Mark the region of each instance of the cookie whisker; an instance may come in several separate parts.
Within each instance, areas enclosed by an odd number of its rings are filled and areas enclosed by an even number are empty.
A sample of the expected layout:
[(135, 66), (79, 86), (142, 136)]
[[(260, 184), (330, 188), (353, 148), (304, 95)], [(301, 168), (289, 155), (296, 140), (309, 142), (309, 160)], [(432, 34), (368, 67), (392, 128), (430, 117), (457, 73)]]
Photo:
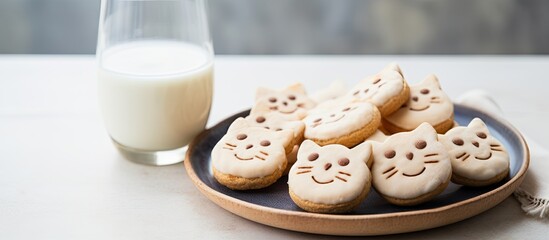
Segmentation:
[(349, 176), (351, 176), (351, 174), (349, 173), (344, 172), (340, 171), (337, 173)]
[(383, 172), (382, 174), (385, 174), (389, 172), (394, 169), (395, 169), (395, 166), (392, 167)]
[(233, 144), (229, 143), (225, 143), (226, 145), (232, 147), (232, 148), (236, 148), (237, 146)]
[(425, 155), (423, 156), (425, 157), (438, 156), (440, 154), (436, 153), (434, 153)]
[(297, 104), (298, 109), (299, 108), (303, 108), (305, 105), (302, 103), (298, 103), (300, 104)]
[(273, 106), (273, 107), (268, 108), (271, 110), (278, 110), (278, 107), (277, 106)]
[(503, 152), (503, 149), (495, 148), (491, 148), (492, 151), (498, 151)]
[(502, 145), (496, 144), (490, 144), (490, 147), (499, 147)]
[(255, 157), (261, 160), (265, 161), (266, 159), (262, 157), (255, 155)]
[(390, 175), (385, 178), (388, 179), (394, 175), (399, 171), (397, 170), (395, 170), (395, 171), (390, 174)]
[(468, 154), (465, 156), (466, 157), (461, 160), (464, 161), (468, 159), (468, 158), (472, 155)]
[(260, 153), (266, 156), (270, 156), (269, 155), (268, 153), (263, 151), (259, 151)]
[(223, 147), (223, 149), (231, 150), (231, 151), (235, 149), (233, 148), (227, 147)]
[(301, 171), (296, 173), (296, 174), (300, 174), (309, 173), (312, 171), (310, 170), (304, 170), (306, 171)]
[(426, 161), (423, 163), (428, 164), (437, 163), (440, 161), (438, 160), (429, 160), (431, 161)]
[(347, 182), (347, 180), (341, 177), (338, 176), (334, 177), (344, 182)]
[(456, 159), (459, 159), (467, 154), (467, 152), (463, 152), (463, 153), (456, 156)]
[(311, 169), (314, 167), (310, 166), (302, 166), (298, 167), (298, 169)]

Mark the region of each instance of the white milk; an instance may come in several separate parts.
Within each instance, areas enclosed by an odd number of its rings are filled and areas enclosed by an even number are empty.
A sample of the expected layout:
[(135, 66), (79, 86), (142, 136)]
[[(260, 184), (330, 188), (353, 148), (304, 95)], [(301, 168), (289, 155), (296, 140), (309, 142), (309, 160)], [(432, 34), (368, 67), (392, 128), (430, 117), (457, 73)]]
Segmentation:
[(122, 145), (143, 150), (166, 150), (178, 148), (185, 146), (199, 133), (204, 129), (207, 121), (212, 100), (213, 76), (213, 59), (201, 48), (187, 44), (165, 41), (145, 41), (141, 42), (123, 44), (110, 48), (103, 53), (99, 60), (99, 79), (98, 84), (99, 100), (107, 130), (113, 139)]

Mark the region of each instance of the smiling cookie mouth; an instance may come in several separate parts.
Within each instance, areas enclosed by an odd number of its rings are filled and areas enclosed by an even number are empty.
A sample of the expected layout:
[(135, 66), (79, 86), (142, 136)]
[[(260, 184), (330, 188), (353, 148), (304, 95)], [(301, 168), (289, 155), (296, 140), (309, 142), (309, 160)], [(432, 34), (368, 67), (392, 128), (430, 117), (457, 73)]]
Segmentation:
[(252, 160), (253, 158), (254, 157), (247, 158), (243, 158), (239, 156), (235, 153), (234, 156), (238, 159), (244, 161)]
[(316, 180), (314, 176), (311, 176), (313, 180), (314, 181), (319, 184), (328, 184), (333, 182), (334, 180), (333, 179), (325, 182), (323, 182)]
[(344, 113), (343, 115), (342, 115), (338, 118), (332, 121), (326, 122), (321, 122), (315, 123), (311, 126), (314, 128), (320, 125), (325, 124), (333, 123), (338, 121), (342, 119), (345, 115)]
[(422, 111), (427, 109), (431, 106), (429, 105), (424, 108), (418, 109), (417, 109), (410, 107), (409, 109), (413, 111)]
[(287, 111), (277, 110), (281, 113), (286, 114), (291, 114), (295, 112), (296, 110), (297, 112), (297, 108), (295, 108), (291, 111)]
[(426, 169), (424, 166), (423, 168), (419, 173), (415, 174), (411, 174), (401, 173), (405, 176), (408, 177), (412, 177), (417, 176), (423, 173)]
[(491, 151), (488, 156), (489, 157), (482, 158), (484, 157), (475, 157), (476, 159), (481, 160), (488, 160), (490, 157), (491, 159), (492, 153)]

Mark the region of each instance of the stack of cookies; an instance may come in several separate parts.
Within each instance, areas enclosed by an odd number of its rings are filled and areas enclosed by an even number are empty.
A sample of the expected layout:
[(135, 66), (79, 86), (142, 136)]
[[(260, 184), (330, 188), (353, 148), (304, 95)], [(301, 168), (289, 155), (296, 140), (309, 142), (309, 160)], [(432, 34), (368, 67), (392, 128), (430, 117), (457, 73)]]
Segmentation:
[(466, 127), (456, 126), (453, 119), (453, 105), (448, 96), (444, 93), (436, 76), (430, 75), (418, 84), (409, 86), (398, 64), (390, 64), (378, 73), (361, 81), (345, 95), (320, 102), (313, 101), (299, 83), (282, 90), (258, 89), (255, 103), (249, 116), (235, 120), (221, 139), (212, 150), (212, 166), (215, 180), (233, 190), (261, 189), (275, 183), (283, 174), (288, 174), (289, 195), (298, 206), (306, 211), (324, 213), (339, 213), (349, 211), (360, 204), (366, 198), (372, 185), (382, 197), (392, 204), (407, 206), (416, 205), (430, 200), (443, 191), (450, 181), (467, 186), (486, 186), (503, 180), (509, 174), (509, 157), (503, 145), (489, 133), (488, 129), (481, 119), (475, 119)]

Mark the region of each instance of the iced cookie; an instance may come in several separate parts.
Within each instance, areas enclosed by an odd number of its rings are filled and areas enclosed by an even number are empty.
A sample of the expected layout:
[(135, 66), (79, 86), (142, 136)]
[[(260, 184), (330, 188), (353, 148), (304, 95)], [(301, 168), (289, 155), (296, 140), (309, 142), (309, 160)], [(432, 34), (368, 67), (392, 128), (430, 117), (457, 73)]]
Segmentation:
[(277, 181), (281, 176), (287, 165), (286, 152), (284, 147), (290, 143), (293, 137), (293, 132), (289, 130), (274, 131), (268, 130), (262, 127), (252, 127), (247, 121), (242, 118), (238, 118), (232, 123), (227, 132), (214, 147), (212, 151), (212, 168), (215, 179), (220, 183), (232, 189), (238, 190), (257, 189), (266, 187)]
[(410, 90), (403, 76), (401, 69), (395, 62), (387, 66), (377, 74), (366, 78), (358, 83), (354, 88), (349, 91), (348, 96), (361, 101), (368, 101), (374, 104), (379, 110), (382, 116), (387, 116), (399, 109), (401, 105), (405, 103), (408, 99)]
[(371, 186), (371, 175), (367, 165), (371, 155), (371, 148), (368, 142), (359, 145), (352, 149), (349, 149), (344, 146), (335, 144), (322, 147), (309, 140), (305, 140), (302, 144), (298, 152), (298, 157), (297, 161), (291, 169), (288, 177), (289, 193), (293, 201), (301, 208), (309, 212), (328, 213), (337, 213), (349, 211), (360, 204), (367, 195)]
[(410, 99), (394, 113), (388, 116), (383, 119), (383, 127), (391, 133), (410, 131), (414, 129), (424, 122), (431, 124), (436, 129), (438, 133), (444, 133), (448, 130), (453, 127), (454, 123), (453, 116), (453, 104), (448, 96), (442, 90), (436, 75), (430, 75), (419, 84), (410, 86)]
[(442, 143), (438, 142), (437, 138), (437, 134), (433, 127), (427, 123), (423, 123), (416, 129), (410, 132), (404, 132), (395, 134), (389, 137), (382, 143), (372, 141), (373, 155), (374, 162), (371, 171), (372, 171), (374, 187), (378, 193), (392, 204), (406, 206), (416, 205), (428, 201), (443, 191), (450, 181), (452, 174), (450, 159), (447, 151)]
[(347, 90), (347, 89), (344, 82), (340, 80), (339, 80), (332, 82), (328, 87), (319, 90), (310, 95), (310, 98), (314, 100), (316, 103), (320, 103), (328, 100), (332, 100), (340, 97), (346, 94)]
[(288, 163), (284, 174), (287, 174), (296, 159), (297, 150), (303, 139), (304, 132), (305, 126), (303, 122), (298, 120), (287, 120), (278, 113), (270, 112), (265, 113), (258, 113), (250, 115), (245, 118), (251, 126), (257, 126), (274, 131), (288, 130), (292, 130), (294, 136), (292, 140), (285, 148), (287, 156)]
[(316, 104), (313, 100), (308, 97), (302, 84), (294, 84), (283, 90), (275, 90), (264, 88), (258, 88), (256, 95), (256, 101), (251, 111), (252, 114), (260, 113), (273, 112), (279, 113), (280, 115), (289, 120), (301, 120), (307, 115), (307, 111), (315, 106)]
[(293, 131), (293, 138), (291, 142), (288, 146), (285, 146), (286, 152), (288, 155), (293, 149), (294, 145), (299, 145), (303, 140), (305, 126), (303, 122), (298, 120), (288, 120), (279, 114), (271, 112), (265, 113), (254, 113), (244, 118), (249, 122), (249, 126), (257, 126), (274, 131), (289, 130)]
[(368, 137), (374, 133), (380, 125), (381, 121), (381, 117), (379, 112), (375, 106), (368, 102), (349, 102), (343, 101), (338, 104), (330, 108), (324, 107), (313, 110), (309, 114), (303, 121), (305, 124), (305, 138), (310, 139), (322, 146), (330, 144), (341, 144), (348, 147), (352, 147), (362, 142)]
[(463, 126), (454, 128), (450, 130), (444, 135), (439, 136), (440, 141), (445, 145), (449, 152), (453, 170), (452, 178), (452, 182), (468, 186), (486, 186), (500, 181), (507, 177), (509, 172), (509, 156), (503, 145), (495, 138), (490, 133), (484, 122), (478, 118), (474, 118), (467, 127)]

